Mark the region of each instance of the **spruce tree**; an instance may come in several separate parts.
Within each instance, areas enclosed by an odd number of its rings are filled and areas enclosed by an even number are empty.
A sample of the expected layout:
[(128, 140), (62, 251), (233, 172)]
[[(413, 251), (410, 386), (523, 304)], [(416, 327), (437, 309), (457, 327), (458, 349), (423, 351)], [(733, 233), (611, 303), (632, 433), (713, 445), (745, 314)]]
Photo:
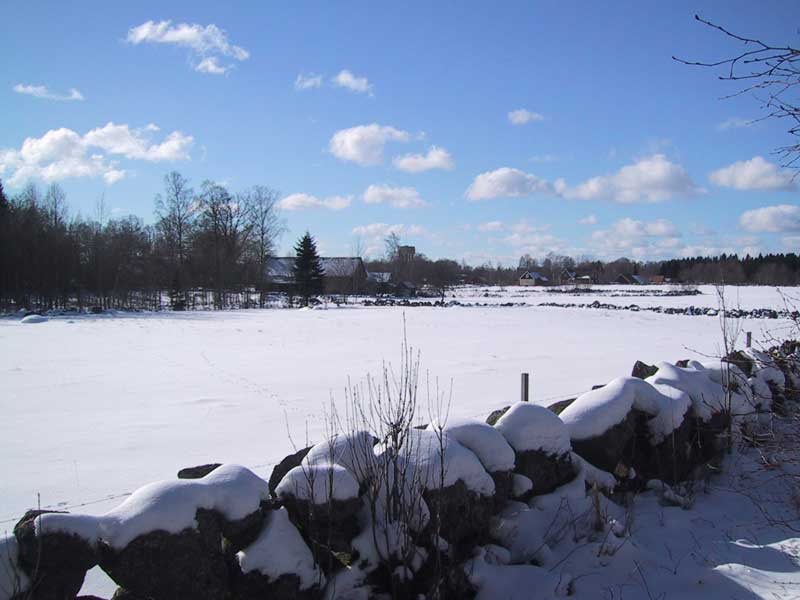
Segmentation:
[(322, 293), (324, 289), (324, 273), (314, 238), (307, 231), (295, 246), (296, 256), (293, 268), (294, 281), (297, 294), (303, 298), (304, 305), (308, 305), (310, 297)]

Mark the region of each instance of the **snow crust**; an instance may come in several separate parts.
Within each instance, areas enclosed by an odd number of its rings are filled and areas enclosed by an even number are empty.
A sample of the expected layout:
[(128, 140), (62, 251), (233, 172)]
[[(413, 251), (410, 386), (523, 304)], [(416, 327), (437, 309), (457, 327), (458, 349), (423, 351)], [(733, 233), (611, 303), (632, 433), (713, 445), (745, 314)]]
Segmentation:
[(35, 324), (47, 322), (49, 319), (44, 316), (35, 314), (31, 314), (26, 316), (21, 319), (20, 323), (25, 324)]
[[(468, 489), (482, 495), (492, 495), (495, 489), (493, 480), (475, 454), (446, 433), (442, 433), (440, 437), (435, 431), (412, 429), (408, 432), (403, 453), (415, 472), (415, 479), (426, 489), (436, 489), (453, 485), (459, 480), (463, 481)], [(387, 452), (380, 444), (376, 449), (379, 454)]]
[(70, 514), (49, 513), (38, 516), (35, 523), (37, 533), (55, 531), (79, 535), (94, 545), (98, 537), (117, 550), (121, 550), (137, 537), (155, 531), (164, 531), (174, 534), (197, 526), (196, 513), (199, 508), (217, 511), (230, 520), (241, 519), (258, 510), (261, 501), (269, 497), (268, 484), (247, 468), (227, 463), (219, 467), (201, 479), (191, 480), (172, 480), (152, 483), (137, 490), (116, 508), (99, 517)]
[[(643, 380), (632, 377), (622, 377), (615, 379), (605, 386), (581, 395), (560, 414), (569, 431), (571, 439), (581, 440), (599, 436), (623, 421), (630, 411), (635, 408), (651, 416), (647, 423), (654, 444), (659, 443), (683, 423), (685, 414), (691, 406), (691, 397), (678, 386), (670, 385), (658, 377), (661, 369), (653, 377)], [(667, 363), (661, 363), (670, 367)]]
[(495, 427), (500, 431), (511, 446), (517, 451), (540, 450), (550, 454), (562, 454), (571, 450), (569, 432), (560, 418), (548, 409), (528, 402), (518, 402), (510, 407), (496, 422)]
[(659, 387), (667, 386), (684, 391), (690, 397), (695, 416), (705, 421), (709, 420), (713, 413), (726, 409), (726, 395), (722, 385), (712, 380), (708, 373), (704, 370), (678, 367), (666, 362), (661, 362), (656, 365), (659, 370), (645, 381)]
[[(515, 463), (515, 457), (514, 450), (509, 444), (499, 430), (484, 422), (474, 419), (456, 419), (447, 423), (443, 430), (447, 435), (474, 453), (488, 472), (495, 472), (513, 470)], [(438, 424), (431, 424), (426, 428), (434, 431), (439, 429)]]
[(330, 500), (342, 501), (358, 497), (359, 483), (347, 469), (337, 464), (328, 464), (320, 463), (311, 465), (300, 465), (290, 470), (280, 482), (276, 488), (276, 494), (281, 498), (292, 496), (298, 499), (309, 501), (317, 505), (325, 504)]
[(369, 469), (372, 460), (374, 439), (370, 432), (360, 431), (352, 434), (334, 434), (327, 440), (314, 445), (303, 460), (304, 466), (335, 464), (344, 467), (361, 483)]
[(237, 553), (236, 558), (243, 572), (247, 573), (257, 571), (272, 580), (276, 580), (283, 575), (294, 574), (300, 578), (300, 589), (307, 589), (316, 584), (324, 585), (324, 578), (314, 560), (313, 555), (296, 528), (290, 521), (287, 509), (282, 508), (269, 512), (265, 520), (265, 524), (258, 538), (248, 547)]

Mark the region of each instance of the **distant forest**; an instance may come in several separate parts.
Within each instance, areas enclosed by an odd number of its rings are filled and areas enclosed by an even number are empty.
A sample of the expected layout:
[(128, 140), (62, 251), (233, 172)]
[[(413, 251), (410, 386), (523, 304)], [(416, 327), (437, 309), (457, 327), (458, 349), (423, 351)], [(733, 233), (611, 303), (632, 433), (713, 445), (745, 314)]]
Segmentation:
[[(6, 196), (0, 181), (0, 310), (67, 308), (120, 308), (133, 309), (250, 307), (263, 305), (271, 286), (264, 269), (268, 257), (273, 256), (284, 227), (278, 208), (278, 193), (261, 185), (233, 194), (221, 185), (206, 180), (196, 192), (179, 173), (173, 172), (164, 177), (164, 191), (155, 198), (155, 223), (147, 225), (136, 216), (115, 217), (100, 199), (93, 216), (70, 215), (64, 191), (55, 183), (43, 190), (32, 183), (14, 196)], [(609, 262), (573, 258), (551, 254), (538, 260), (524, 255), (515, 268), (488, 264), (473, 266), (447, 259), (431, 260), (417, 252), (412, 265), (398, 265), (397, 250), (398, 238), (388, 239), (386, 257), (365, 261), (367, 270), (386, 272), (436, 294), (456, 284), (513, 285), (525, 270), (539, 270), (554, 283), (564, 282), (566, 272), (589, 276), (594, 283), (614, 283), (619, 275), (661, 276), (674, 282), (779, 285), (800, 285), (800, 257), (794, 253), (738, 257), (738, 255), (639, 262), (623, 258)], [(195, 304), (198, 294), (203, 300), (199, 306)]]

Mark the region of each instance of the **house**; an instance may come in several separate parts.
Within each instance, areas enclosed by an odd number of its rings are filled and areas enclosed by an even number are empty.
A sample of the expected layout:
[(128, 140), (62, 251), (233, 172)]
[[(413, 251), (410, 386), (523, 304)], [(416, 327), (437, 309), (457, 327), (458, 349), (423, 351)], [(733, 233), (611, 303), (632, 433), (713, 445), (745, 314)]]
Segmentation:
[(412, 297), (416, 296), (417, 292), (417, 288), (412, 282), (402, 281), (395, 286), (395, 295), (399, 297)]
[(392, 293), (394, 288), (391, 283), (391, 273), (387, 272), (367, 272), (367, 292), (374, 294), (387, 294)]
[[(355, 294), (362, 293), (366, 290), (367, 273), (361, 258), (355, 257), (321, 257), (320, 260), (324, 275), (325, 294)], [(289, 291), (294, 283), (293, 270), (295, 257), (272, 257), (267, 259), (265, 267), (265, 275), (271, 289), (278, 291)]]
[(535, 271), (527, 271), (520, 276), (519, 281), (519, 286), (545, 286), (550, 284), (549, 279), (545, 276)]
[(575, 282), (577, 275), (574, 270), (563, 269), (559, 276), (560, 282), (563, 284), (571, 284)]
[(648, 278), (649, 283), (652, 284), (662, 284), (666, 283), (666, 279), (665, 276), (659, 275), (653, 275)]
[(628, 274), (623, 273), (617, 276), (616, 283), (626, 285), (645, 285), (648, 283), (644, 277), (638, 275)]

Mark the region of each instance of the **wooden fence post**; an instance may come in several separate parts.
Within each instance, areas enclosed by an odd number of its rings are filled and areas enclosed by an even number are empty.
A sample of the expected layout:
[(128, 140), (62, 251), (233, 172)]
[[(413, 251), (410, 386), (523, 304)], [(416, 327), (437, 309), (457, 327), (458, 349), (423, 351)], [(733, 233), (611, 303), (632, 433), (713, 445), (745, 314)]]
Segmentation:
[(752, 341), (752, 332), (748, 331), (747, 333), (746, 331), (746, 347), (749, 348), (751, 347)]
[(529, 373), (523, 372), (521, 375), (521, 401), (525, 402), (529, 402)]

